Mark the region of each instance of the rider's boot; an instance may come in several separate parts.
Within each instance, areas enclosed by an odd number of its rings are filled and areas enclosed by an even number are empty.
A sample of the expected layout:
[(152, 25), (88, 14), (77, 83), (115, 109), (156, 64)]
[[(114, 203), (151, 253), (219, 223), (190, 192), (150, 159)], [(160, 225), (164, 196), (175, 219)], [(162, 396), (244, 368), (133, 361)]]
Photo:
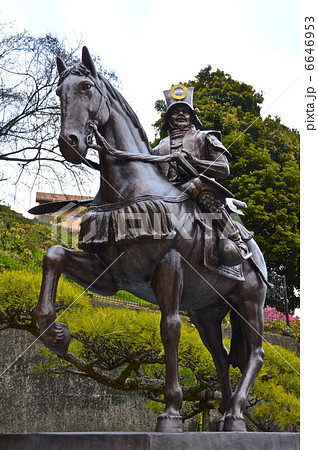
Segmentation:
[(217, 210), (221, 213), (221, 217), (218, 221), (219, 228), (221, 229), (222, 234), (220, 238), (219, 245), (219, 256), (220, 262), (224, 265), (228, 266), (232, 266), (240, 264), (252, 256), (252, 254), (249, 250), (247, 244), (243, 240), (235, 223), (228, 212), (223, 205)]
[(224, 265), (228, 266), (232, 266), (240, 264), (253, 255), (249, 250), (246, 244), (242, 239), (237, 229), (235, 232), (228, 236), (228, 238), (221, 238), (219, 242), (219, 256), (220, 262)]

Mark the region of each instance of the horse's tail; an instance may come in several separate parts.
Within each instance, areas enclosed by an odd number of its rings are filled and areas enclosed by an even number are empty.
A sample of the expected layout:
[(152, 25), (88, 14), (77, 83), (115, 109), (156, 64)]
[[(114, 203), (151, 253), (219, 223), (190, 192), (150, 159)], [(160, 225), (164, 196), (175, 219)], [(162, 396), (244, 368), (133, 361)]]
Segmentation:
[(243, 332), (240, 319), (237, 313), (232, 309), (230, 313), (230, 318), (232, 330), (232, 335), (229, 356), (229, 362), (234, 368), (238, 366), (240, 370), (243, 374), (243, 371), (247, 362), (247, 345), (246, 338)]

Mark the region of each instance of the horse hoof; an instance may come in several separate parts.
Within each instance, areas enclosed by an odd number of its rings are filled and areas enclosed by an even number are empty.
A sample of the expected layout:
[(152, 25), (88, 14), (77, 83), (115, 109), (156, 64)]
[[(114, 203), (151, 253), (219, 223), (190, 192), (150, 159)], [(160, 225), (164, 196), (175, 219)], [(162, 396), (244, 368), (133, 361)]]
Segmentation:
[(64, 355), (67, 352), (70, 341), (71, 335), (70, 337), (70, 332), (68, 326), (62, 323), (54, 323), (50, 328), (43, 333), (42, 339), (44, 344), (48, 348), (57, 355), (60, 356)]
[(224, 427), (224, 420), (225, 420), (223, 417), (217, 421), (216, 426), (216, 431), (220, 432), (223, 431)]
[(180, 416), (172, 416), (163, 414), (158, 417), (157, 421), (157, 425), (155, 430), (156, 432), (175, 433), (180, 433), (183, 431), (182, 422), (182, 417)]
[(247, 431), (246, 426), (246, 424), (244, 418), (237, 417), (233, 416), (227, 416), (224, 421), (223, 430), (224, 431), (228, 431), (245, 432)]

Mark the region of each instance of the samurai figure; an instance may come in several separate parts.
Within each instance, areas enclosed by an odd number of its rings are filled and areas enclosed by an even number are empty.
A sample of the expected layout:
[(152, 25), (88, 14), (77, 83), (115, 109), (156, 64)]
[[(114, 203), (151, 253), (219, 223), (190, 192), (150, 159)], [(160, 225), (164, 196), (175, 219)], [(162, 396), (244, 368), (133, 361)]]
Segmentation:
[(206, 131), (200, 131), (202, 125), (198, 117), (199, 110), (193, 107), (193, 87), (187, 87), (181, 84), (171, 86), (170, 90), (164, 91), (166, 103), (166, 110), (163, 114), (164, 118), (163, 130), (168, 132), (168, 136), (160, 141), (153, 151), (155, 155), (179, 154), (179, 158), (175, 161), (160, 164), (163, 174), (175, 185), (197, 203), (201, 210), (206, 213), (214, 213), (215, 220), (217, 227), (224, 236), (219, 242), (219, 258), (221, 263), (228, 266), (238, 265), (252, 255), (242, 238), (236, 222), (232, 220), (229, 210), (238, 212), (236, 205), (247, 206), (242, 202), (232, 199), (233, 194), (215, 180), (227, 178), (230, 174), (229, 163), (231, 155), (221, 142), (221, 132), (212, 130)]

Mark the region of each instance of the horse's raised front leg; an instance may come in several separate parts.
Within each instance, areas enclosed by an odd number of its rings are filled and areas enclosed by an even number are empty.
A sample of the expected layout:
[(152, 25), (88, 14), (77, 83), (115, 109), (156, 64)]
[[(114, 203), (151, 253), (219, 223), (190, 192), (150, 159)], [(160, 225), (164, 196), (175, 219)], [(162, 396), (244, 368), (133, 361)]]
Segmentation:
[(179, 306), (183, 285), (183, 276), (180, 255), (175, 250), (171, 250), (160, 262), (157, 267), (152, 280), (152, 287), (157, 299), (161, 312), (161, 318), (160, 329), (165, 352), (166, 381), (165, 388), (165, 409), (162, 414), (158, 417), (156, 431), (161, 432), (182, 432), (182, 419), (180, 415), (180, 410), (182, 402), (182, 391), (179, 380), (178, 363), (178, 346), (180, 338), (181, 328), (179, 313)]
[(113, 283), (111, 276), (105, 269), (106, 267), (102, 262), (95, 254), (72, 250), (59, 246), (53, 246), (46, 253), (43, 260), (43, 275), (39, 301), (35, 311), (35, 319), (41, 331), (44, 344), (51, 350), (58, 355), (63, 355), (67, 351), (70, 340), (70, 333), (68, 327), (64, 324), (54, 322), (56, 317), (55, 303), (56, 293), (59, 278), (62, 272), (84, 287), (96, 292), (104, 293), (107, 291), (108, 296), (114, 294), (117, 290)]

